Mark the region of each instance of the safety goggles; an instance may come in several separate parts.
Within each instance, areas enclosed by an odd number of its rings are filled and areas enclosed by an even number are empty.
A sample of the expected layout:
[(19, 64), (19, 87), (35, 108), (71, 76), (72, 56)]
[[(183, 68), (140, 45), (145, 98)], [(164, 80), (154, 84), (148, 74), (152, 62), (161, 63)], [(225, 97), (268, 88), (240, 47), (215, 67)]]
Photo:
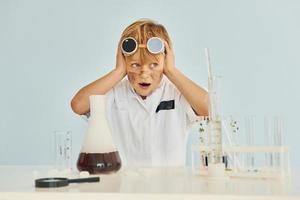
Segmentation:
[(165, 48), (164, 49), (164, 44), (162, 40), (158, 37), (152, 37), (148, 40), (146, 45), (144, 44), (138, 44), (138, 42), (132, 37), (126, 37), (122, 42), (122, 51), (124, 54), (125, 55), (130, 55), (134, 54), (137, 50), (139, 48), (147, 48), (148, 51), (153, 54), (158, 54), (163, 52)]

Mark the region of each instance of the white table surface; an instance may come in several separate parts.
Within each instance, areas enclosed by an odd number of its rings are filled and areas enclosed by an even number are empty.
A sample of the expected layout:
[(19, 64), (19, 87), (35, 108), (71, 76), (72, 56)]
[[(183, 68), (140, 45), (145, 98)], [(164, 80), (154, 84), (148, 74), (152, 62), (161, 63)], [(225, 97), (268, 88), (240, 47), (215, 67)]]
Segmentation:
[[(100, 175), (100, 182), (96, 183), (91, 183), (71, 184), (68, 186), (59, 188), (43, 189), (34, 187), (34, 178), (33, 171), (38, 171), (40, 175), (46, 176), (49, 169), (47, 166), (0, 166), (0, 199), (20, 199), (24, 200), (29, 199), (70, 199), (74, 200), (79, 199), (103, 199), (107, 200), (112, 199), (174, 199), (172, 200), (181, 199), (252, 199), (300, 199), (300, 177), (295, 175), (289, 180), (282, 181), (276, 180), (249, 179), (235, 178), (216, 180), (193, 174), (189, 168), (151, 168), (129, 169), (122, 168), (119, 172), (112, 174), (104, 175)], [(76, 171), (73, 176), (77, 176)]]

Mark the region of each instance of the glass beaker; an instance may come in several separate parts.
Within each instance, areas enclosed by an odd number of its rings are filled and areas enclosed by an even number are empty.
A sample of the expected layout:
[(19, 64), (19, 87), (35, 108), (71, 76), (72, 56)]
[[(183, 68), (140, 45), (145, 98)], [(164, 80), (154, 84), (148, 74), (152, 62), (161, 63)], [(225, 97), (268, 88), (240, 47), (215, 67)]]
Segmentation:
[(72, 169), (72, 131), (54, 131), (55, 142), (55, 153), (54, 151), (55, 159), (55, 168), (60, 170), (63, 169)]

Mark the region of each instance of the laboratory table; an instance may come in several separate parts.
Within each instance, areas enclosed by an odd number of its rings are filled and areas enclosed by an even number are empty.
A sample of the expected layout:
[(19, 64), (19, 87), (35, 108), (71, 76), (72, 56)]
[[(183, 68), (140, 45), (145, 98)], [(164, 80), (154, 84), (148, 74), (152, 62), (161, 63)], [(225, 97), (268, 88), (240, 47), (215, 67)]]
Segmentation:
[[(172, 167), (160, 168), (156, 167), (152, 168), (122, 168), (117, 173), (100, 175), (100, 182), (94, 183), (89, 183), (71, 184), (67, 187), (44, 189), (46, 188), (35, 188), (34, 181), (38, 173), (40, 177), (52, 168), (48, 166), (0, 166), (0, 199), (11, 200), (21, 199), (23, 200), (32, 199), (37, 200), (44, 199), (48, 200), (61, 199), (101, 200), (99, 199), (112, 200), (138, 200), (143, 199), (150, 200), (161, 199), (165, 200), (170, 199), (174, 200), (181, 199), (187, 200), (189, 199), (196, 200), (206, 199), (204, 200), (217, 199), (231, 199), (235, 200), (240, 199), (259, 199), (263, 200), (270, 199), (300, 199), (300, 180), (299, 176), (294, 175), (289, 179), (278, 180), (274, 179), (255, 179), (235, 178), (215, 179), (209, 178), (194, 174), (192, 170), (188, 168)], [(78, 176), (78, 173), (75, 169), (72, 176)]]

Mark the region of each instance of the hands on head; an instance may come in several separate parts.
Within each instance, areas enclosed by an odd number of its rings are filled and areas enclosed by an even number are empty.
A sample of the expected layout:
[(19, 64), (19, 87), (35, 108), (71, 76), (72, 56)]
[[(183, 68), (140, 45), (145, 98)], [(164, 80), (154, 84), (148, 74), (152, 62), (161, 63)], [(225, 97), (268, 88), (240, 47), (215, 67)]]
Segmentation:
[[(173, 50), (171, 46), (164, 40), (163, 39), (165, 50), (163, 60), (164, 58), (163, 73), (167, 76), (169, 72), (175, 68), (175, 58)], [(120, 71), (123, 77), (122, 78), (127, 75), (127, 65), (126, 60), (121, 48), (122, 44), (122, 40), (120, 40), (118, 44), (117, 54), (116, 59), (116, 70)], [(140, 65), (146, 64), (144, 63), (140, 63)]]

